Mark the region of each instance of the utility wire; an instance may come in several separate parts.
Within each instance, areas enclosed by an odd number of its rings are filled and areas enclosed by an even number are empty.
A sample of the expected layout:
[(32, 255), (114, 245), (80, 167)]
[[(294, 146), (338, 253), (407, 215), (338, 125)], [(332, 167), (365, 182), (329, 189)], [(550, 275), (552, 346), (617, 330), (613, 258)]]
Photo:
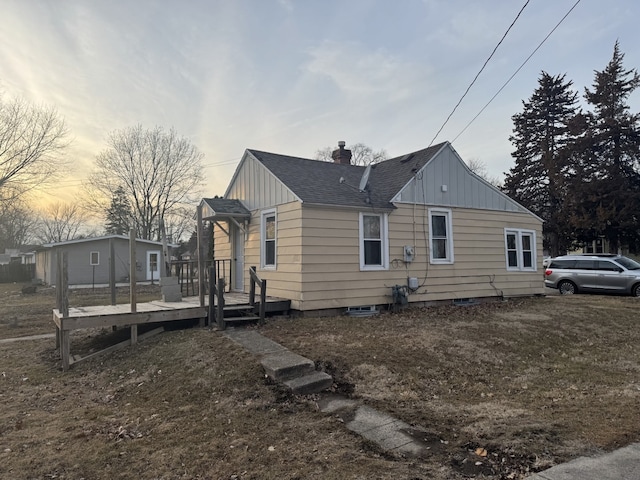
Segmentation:
[(522, 13), (531, 0), (526, 0), (526, 1), (504, 34), (482, 66), (469, 85), (453, 109), (435, 135), (428, 146), (432, 146), (438, 136), (446, 125), (470, 90), (493, 56), (519, 18)]
[(525, 60), (518, 68), (482, 108), (467, 124), (457, 136), (452, 141), (453, 144), (467, 129), (483, 112), (502, 91), (528, 62), (533, 56), (542, 46), (546, 41), (555, 31), (575, 8), (579, 4), (581, 0), (577, 0), (574, 4), (562, 18), (545, 37)]

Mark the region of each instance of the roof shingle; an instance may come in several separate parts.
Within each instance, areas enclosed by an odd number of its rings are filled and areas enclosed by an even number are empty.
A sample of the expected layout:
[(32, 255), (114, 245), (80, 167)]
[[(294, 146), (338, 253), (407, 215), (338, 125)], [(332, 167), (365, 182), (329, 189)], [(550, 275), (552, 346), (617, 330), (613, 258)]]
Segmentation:
[[(289, 156), (254, 150), (247, 150), (305, 203), (342, 206), (385, 208), (395, 208), (390, 201), (433, 156), (441, 149), (443, 144), (434, 146), (372, 165), (368, 186), (368, 192), (360, 192), (358, 187), (366, 167), (347, 165)], [(339, 182), (342, 177), (344, 182)]]

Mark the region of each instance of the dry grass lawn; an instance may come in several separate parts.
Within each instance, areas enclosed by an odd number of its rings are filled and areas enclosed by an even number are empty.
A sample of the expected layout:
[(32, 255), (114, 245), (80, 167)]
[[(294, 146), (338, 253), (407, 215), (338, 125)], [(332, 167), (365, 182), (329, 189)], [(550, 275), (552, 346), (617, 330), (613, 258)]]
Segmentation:
[[(577, 295), (568, 297), (551, 296), (466, 307), (433, 307), (371, 317), (272, 319), (259, 329), (264, 335), (313, 360), (336, 378), (335, 390), (423, 429), (432, 454), (423, 458), (405, 458), (384, 452), (345, 429), (338, 417), (319, 413), (313, 396), (295, 397), (269, 382), (255, 359), (218, 332), (198, 329), (173, 329), (132, 347), (76, 364), (68, 373), (61, 372), (53, 338), (0, 344), (0, 478), (23, 479), (434, 479), (438, 480), (467, 478), (516, 479), (576, 456), (609, 450), (640, 440), (640, 330), (637, 298)], [(20, 295), (20, 285), (0, 285), (0, 339), (55, 331), (50, 316), (56, 297), (44, 288), (35, 295)], [(73, 333), (72, 351), (87, 353), (119, 340), (127, 333), (96, 330)], [(107, 292), (73, 291), (70, 305), (108, 304)], [(141, 301), (159, 296), (155, 288), (148, 288)], [(128, 300), (123, 290), (118, 301)]]

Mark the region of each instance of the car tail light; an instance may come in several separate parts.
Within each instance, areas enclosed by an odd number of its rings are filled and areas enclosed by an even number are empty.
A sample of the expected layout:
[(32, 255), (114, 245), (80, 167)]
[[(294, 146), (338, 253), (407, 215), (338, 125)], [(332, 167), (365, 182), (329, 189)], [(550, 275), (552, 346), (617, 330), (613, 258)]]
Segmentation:
[(546, 269), (544, 273), (546, 277), (547, 276), (548, 276), (552, 274), (552, 270), (551, 269), (547, 269), (547, 271)]

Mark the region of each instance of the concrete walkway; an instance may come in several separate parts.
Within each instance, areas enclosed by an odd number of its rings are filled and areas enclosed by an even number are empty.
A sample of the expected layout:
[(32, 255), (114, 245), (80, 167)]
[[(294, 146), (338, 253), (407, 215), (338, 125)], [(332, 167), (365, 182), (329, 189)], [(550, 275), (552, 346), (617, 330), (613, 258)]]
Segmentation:
[[(317, 403), (319, 410), (324, 413), (340, 416), (346, 428), (377, 444), (383, 450), (415, 457), (430, 454), (430, 446), (422, 441), (421, 429), (409, 425), (391, 416), (368, 407), (355, 400), (329, 393), (322, 393)], [(640, 444), (633, 444), (627, 447), (596, 457), (582, 457), (527, 477), (527, 480), (640, 480)], [(222, 333), (254, 355), (264, 359), (270, 356), (290, 352), (283, 346), (263, 336), (254, 330), (228, 329)]]
[(592, 457), (581, 457), (570, 462), (556, 466), (528, 477), (527, 480), (640, 480), (640, 444), (634, 444), (600, 456)]
[[(320, 412), (339, 416), (344, 422), (346, 428), (377, 444), (382, 450), (413, 456), (420, 456), (428, 451), (427, 446), (411, 434), (419, 430), (393, 417), (363, 405), (356, 401), (334, 394), (321, 393), (317, 404)], [(279, 344), (263, 336), (254, 330), (232, 329), (226, 329), (223, 334), (259, 358), (266, 372), (271, 378), (278, 380), (279, 376), (276, 372), (276, 366), (287, 369), (289, 363), (298, 365), (309, 362), (313, 365), (312, 361), (291, 352)], [(333, 385), (330, 380), (325, 389)]]
[(10, 338), (4, 339), (0, 339), (0, 344), (6, 343), (10, 343), (27, 340), (33, 340), (44, 339), (55, 338), (55, 333), (50, 333), (48, 334), (42, 334)]

